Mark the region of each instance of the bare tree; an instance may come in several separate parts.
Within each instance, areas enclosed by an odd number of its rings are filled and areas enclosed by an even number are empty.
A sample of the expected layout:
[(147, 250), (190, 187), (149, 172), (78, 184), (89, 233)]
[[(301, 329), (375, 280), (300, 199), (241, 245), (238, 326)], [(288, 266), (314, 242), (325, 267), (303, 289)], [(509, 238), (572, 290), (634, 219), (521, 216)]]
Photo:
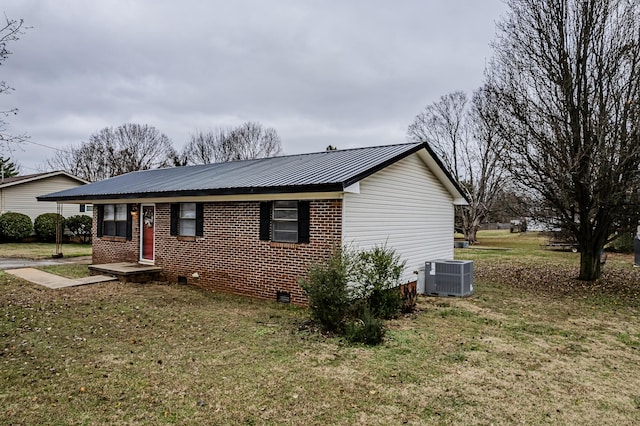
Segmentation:
[(281, 141), (275, 129), (271, 128), (265, 128), (258, 122), (247, 122), (231, 130), (222, 128), (205, 132), (198, 132), (192, 135), (182, 154), (188, 164), (203, 164), (270, 157), (282, 154)]
[(495, 56), (488, 73), (488, 81), (500, 112), (500, 132), (510, 139), (510, 172), (521, 185), (534, 191), (552, 207), (557, 222), (574, 236), (580, 247), (581, 254), (579, 279), (596, 280), (601, 274), (600, 254), (604, 246), (613, 236), (616, 228), (638, 221), (640, 182), (640, 2), (625, 0), (507, 0), (510, 11), (498, 25), (498, 37), (494, 45)]
[[(23, 33), (24, 28), (23, 20), (10, 19), (5, 17), (5, 25), (0, 30), (0, 67), (12, 52), (8, 50), (8, 44), (17, 41)], [(12, 135), (7, 132), (7, 128), (8, 122), (6, 121), (7, 117), (17, 114), (18, 110), (14, 108), (7, 110), (0, 110), (0, 146), (10, 151), (12, 148), (11, 144), (19, 143), (27, 139), (27, 136), (23, 134), (19, 135)], [(7, 82), (0, 80), (0, 95), (7, 94), (14, 90)]]
[(502, 142), (495, 130), (495, 122), (497, 118), (497, 112), (493, 107), (493, 103), (488, 101), (489, 92), (481, 88), (474, 93), (471, 103), (463, 92), (455, 92), (442, 96), (439, 101), (427, 106), (423, 112), (418, 115), (409, 127), (407, 136), (410, 141), (425, 141), (429, 143), (450, 173), (461, 184), (470, 205), (456, 207), (457, 224), (462, 230), (466, 239), (471, 243), (477, 243), (477, 232), (481, 224), (490, 212), (504, 182), (504, 170), (499, 152)]
[(177, 155), (169, 138), (152, 126), (127, 123), (115, 128), (105, 128), (90, 136), (89, 140), (76, 147), (72, 146), (63, 151), (58, 151), (53, 158), (47, 160), (48, 167), (52, 169), (62, 169), (89, 181), (96, 181), (134, 171), (173, 166)]
[(188, 164), (208, 164), (220, 162), (220, 148), (228, 137), (231, 131), (223, 128), (206, 131), (199, 131), (191, 135), (189, 141), (185, 147), (182, 156), (186, 159)]

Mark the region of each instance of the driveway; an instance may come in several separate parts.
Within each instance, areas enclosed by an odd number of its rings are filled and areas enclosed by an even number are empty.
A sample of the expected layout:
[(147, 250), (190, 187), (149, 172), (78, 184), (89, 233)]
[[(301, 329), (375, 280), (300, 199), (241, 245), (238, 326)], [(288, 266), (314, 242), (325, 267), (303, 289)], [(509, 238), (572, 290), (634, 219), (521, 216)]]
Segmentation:
[(14, 269), (31, 267), (55, 265), (63, 264), (76, 263), (91, 264), (91, 256), (84, 256), (82, 257), (76, 257), (53, 259), (33, 259), (11, 258), (0, 258), (0, 270)]

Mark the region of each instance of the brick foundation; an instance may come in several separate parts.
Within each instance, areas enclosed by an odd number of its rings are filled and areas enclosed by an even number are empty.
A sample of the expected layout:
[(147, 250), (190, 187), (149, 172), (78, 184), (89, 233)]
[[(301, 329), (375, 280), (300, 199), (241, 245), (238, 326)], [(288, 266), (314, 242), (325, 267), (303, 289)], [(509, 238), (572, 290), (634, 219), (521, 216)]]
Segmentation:
[[(310, 202), (310, 242), (306, 244), (277, 243), (259, 240), (260, 202), (224, 202), (204, 204), (204, 236), (188, 239), (170, 236), (170, 204), (156, 204), (155, 237), (155, 264), (163, 268), (163, 278), (171, 282), (185, 281), (201, 287), (274, 300), (279, 291), (290, 293), (291, 303), (306, 304), (307, 300), (298, 282), (310, 264), (317, 263), (329, 257), (334, 247), (341, 244), (342, 200), (315, 200)], [(139, 258), (139, 237), (138, 224), (134, 222), (131, 242), (97, 237), (94, 224), (93, 263), (129, 262), (137, 262)]]

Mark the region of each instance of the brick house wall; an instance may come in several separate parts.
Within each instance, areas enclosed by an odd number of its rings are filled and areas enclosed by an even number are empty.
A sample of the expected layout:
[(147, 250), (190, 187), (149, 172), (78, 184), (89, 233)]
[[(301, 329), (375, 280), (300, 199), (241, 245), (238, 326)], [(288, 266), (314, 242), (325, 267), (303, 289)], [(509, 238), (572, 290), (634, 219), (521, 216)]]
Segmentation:
[[(310, 204), (310, 242), (306, 244), (277, 243), (259, 240), (260, 203), (256, 201), (204, 203), (204, 236), (195, 238), (170, 236), (170, 203), (156, 204), (155, 234), (155, 264), (163, 268), (164, 278), (170, 282), (177, 282), (180, 276), (190, 284), (205, 288), (241, 294), (259, 298), (275, 300), (278, 291), (289, 292), (293, 304), (306, 304), (307, 300), (297, 281), (305, 275), (308, 265), (328, 259), (334, 247), (341, 245), (342, 219), (342, 200), (312, 200)], [(94, 230), (93, 263), (102, 263), (139, 260), (139, 240), (138, 225), (134, 223), (133, 240), (124, 242), (97, 238)]]
[(92, 264), (100, 264), (120, 262), (137, 262), (139, 259), (139, 225), (136, 220), (132, 221), (132, 240), (126, 240), (125, 238), (109, 237), (97, 237), (98, 213), (95, 207), (93, 212), (92, 233)]

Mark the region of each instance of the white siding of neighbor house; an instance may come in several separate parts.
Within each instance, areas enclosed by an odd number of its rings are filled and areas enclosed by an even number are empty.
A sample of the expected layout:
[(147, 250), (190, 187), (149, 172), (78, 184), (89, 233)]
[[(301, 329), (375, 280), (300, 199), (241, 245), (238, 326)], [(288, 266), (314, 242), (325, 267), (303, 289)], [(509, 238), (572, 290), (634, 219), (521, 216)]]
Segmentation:
[(413, 272), (424, 266), (425, 261), (445, 258), (453, 259), (454, 215), (453, 197), (428, 168), (418, 154), (413, 154), (360, 181), (360, 193), (345, 193), (343, 203), (343, 242), (354, 247), (365, 249), (386, 243), (388, 247), (393, 248), (406, 262), (406, 268), (403, 277), (404, 282), (414, 281), (418, 278)]
[[(83, 184), (66, 176), (58, 175), (18, 184), (0, 189), (0, 205), (1, 213), (10, 212), (16, 212), (26, 214), (33, 220), (42, 213), (57, 213), (57, 202), (39, 202), (35, 197), (76, 187)], [(62, 215), (66, 218), (70, 216), (82, 214), (92, 215), (92, 212), (80, 213), (80, 205), (76, 204), (64, 204)]]

